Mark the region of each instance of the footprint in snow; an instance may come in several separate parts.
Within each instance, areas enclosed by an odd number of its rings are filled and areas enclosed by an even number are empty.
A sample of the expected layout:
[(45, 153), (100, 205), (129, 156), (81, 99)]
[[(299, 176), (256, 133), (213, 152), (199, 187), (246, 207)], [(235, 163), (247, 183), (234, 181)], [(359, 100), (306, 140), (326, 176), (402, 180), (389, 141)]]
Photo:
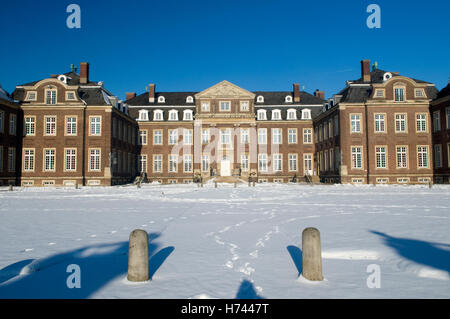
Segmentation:
[(144, 225), (140, 225), (143, 227), (147, 227), (147, 224), (142, 224)]
[(111, 233), (109, 234), (114, 234), (118, 231), (114, 230), (109, 232)]
[(94, 238), (98, 236), (94, 234), (89, 236), (92, 238)]
[(27, 252), (32, 251), (35, 249), (33, 248), (27, 248), (23, 250), (23, 252)]
[(51, 242), (47, 244), (50, 246), (55, 245), (57, 243)]

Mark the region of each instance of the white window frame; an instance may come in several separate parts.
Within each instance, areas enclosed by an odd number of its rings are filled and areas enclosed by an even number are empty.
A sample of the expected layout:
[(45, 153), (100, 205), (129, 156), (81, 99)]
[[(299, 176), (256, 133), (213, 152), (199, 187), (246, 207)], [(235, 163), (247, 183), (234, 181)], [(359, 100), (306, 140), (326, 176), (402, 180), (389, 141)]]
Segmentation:
[(282, 130), (281, 128), (272, 128), (272, 133), (271, 131), (272, 139), (272, 144), (275, 145), (281, 145), (283, 141), (283, 137)]
[(56, 170), (56, 149), (54, 148), (44, 148), (43, 151), (43, 171), (46, 172), (55, 172)]
[(101, 171), (101, 149), (99, 148), (89, 148), (89, 171), (97, 172)]
[(169, 110), (169, 116), (168, 120), (171, 121), (178, 121), (178, 111), (176, 110)]
[(258, 131), (258, 145), (267, 145), (267, 128), (259, 128)]
[(362, 131), (362, 123), (361, 118), (362, 120), (362, 114), (358, 113), (354, 113), (350, 114), (350, 129), (352, 134), (359, 133), (363, 132)]
[(161, 110), (154, 110), (153, 113), (153, 121), (162, 121), (164, 120), (163, 111)]
[[(231, 101), (219, 101), (219, 111), (222, 112), (230, 112), (231, 110)], [(224, 106), (227, 105), (227, 108), (222, 107)]]
[(192, 121), (193, 119), (193, 111), (191, 110), (184, 110), (183, 113), (183, 120), (186, 121)]
[(262, 154), (258, 154), (258, 171), (262, 172), (266, 172), (268, 171), (267, 154), (263, 153)]
[[(96, 116), (89, 116), (89, 136), (101, 136), (102, 130), (102, 116), (98, 115), (94, 115)], [(124, 131), (125, 132), (126, 132), (125, 128)], [(124, 137), (125, 139), (125, 135), (124, 133)]]
[(275, 120), (280, 120), (282, 119), (281, 114), (281, 110), (277, 109), (273, 110), (272, 111), (272, 118), (270, 119)]
[(75, 148), (65, 148), (64, 151), (64, 171), (67, 171), (72, 172), (77, 170), (77, 149)]
[(399, 169), (407, 169), (409, 166), (408, 150), (408, 146), (404, 145), (396, 145), (396, 168)]
[(361, 146), (351, 146), (351, 168), (354, 169), (363, 169), (363, 147)]
[(310, 120), (312, 119), (311, 114), (311, 110), (309, 109), (302, 109), (302, 120)]
[(383, 145), (381, 145), (375, 147), (375, 164), (377, 169), (387, 169), (388, 167), (388, 163), (387, 146)]
[[(44, 135), (47, 136), (56, 136), (57, 134), (57, 116), (44, 116), (44, 121), (45, 125), (44, 130)], [(54, 121), (49, 121), (52, 119), (54, 119)]]
[(288, 144), (297, 144), (298, 142), (297, 134), (298, 132), (297, 128), (288, 128)]
[(429, 168), (429, 149), (428, 145), (418, 145), (416, 149), (417, 153), (417, 167), (420, 169), (425, 168), (425, 169)]
[[(78, 120), (76, 115), (67, 115), (69, 116), (65, 116), (65, 135), (68, 136), (77, 136), (77, 120)], [(75, 119), (74, 123), (73, 120), (73, 119)]]
[(257, 120), (262, 121), (267, 120), (267, 115), (266, 110), (258, 110), (257, 113)]

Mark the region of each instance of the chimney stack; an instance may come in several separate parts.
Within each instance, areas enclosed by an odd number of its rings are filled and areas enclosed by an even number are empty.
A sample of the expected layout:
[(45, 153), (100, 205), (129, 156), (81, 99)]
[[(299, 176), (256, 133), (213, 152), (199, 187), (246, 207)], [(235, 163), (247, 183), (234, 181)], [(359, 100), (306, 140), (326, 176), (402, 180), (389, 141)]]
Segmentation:
[(87, 62), (81, 62), (80, 65), (80, 83), (83, 84), (87, 84), (89, 81), (89, 63)]
[(300, 93), (299, 84), (294, 82), (293, 87), (294, 103), (299, 103), (300, 101)]
[(149, 101), (150, 103), (154, 103), (155, 101), (155, 84), (149, 84)]
[(364, 83), (365, 82), (369, 82), (371, 81), (370, 66), (370, 60), (362, 60), (361, 63), (361, 77)]
[(132, 99), (132, 98), (136, 97), (136, 93), (134, 92), (126, 92), (126, 100)]
[(325, 95), (323, 91), (319, 91), (317, 88), (315, 92), (314, 91), (314, 96), (315, 96), (323, 100), (325, 100)]

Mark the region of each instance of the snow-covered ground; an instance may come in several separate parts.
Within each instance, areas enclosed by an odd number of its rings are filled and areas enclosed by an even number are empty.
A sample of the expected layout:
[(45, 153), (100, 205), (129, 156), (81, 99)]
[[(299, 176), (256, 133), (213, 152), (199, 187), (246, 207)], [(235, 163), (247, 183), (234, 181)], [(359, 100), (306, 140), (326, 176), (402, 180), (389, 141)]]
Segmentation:
[[(54, 188), (17, 188), (14, 192), (0, 189), (0, 298), (312, 298), (450, 298), (450, 186), (436, 186), (430, 189), (426, 186), (353, 186), (349, 185), (321, 186), (262, 184), (255, 187), (222, 185), (217, 188), (209, 184), (202, 188), (192, 185), (145, 185), (139, 189), (134, 186), (72, 189)], [(126, 281), (128, 238), (132, 229), (145, 229), (150, 235), (150, 282), (132, 283)], [(316, 227), (321, 231), (324, 281), (311, 283), (301, 277), (301, 233), (305, 227)], [(69, 289), (66, 284), (69, 264), (78, 264), (81, 270), (81, 288)], [(380, 288), (368, 288), (367, 279), (373, 273), (366, 271), (372, 263), (380, 267)]]

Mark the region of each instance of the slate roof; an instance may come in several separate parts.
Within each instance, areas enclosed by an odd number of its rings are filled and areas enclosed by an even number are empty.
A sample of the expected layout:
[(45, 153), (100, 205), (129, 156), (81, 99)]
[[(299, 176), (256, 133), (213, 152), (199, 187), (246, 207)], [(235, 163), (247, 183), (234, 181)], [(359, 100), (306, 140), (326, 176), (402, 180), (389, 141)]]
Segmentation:
[[(254, 91), (255, 97), (255, 106), (262, 105), (287, 105), (285, 106), (294, 105), (312, 105), (319, 104), (321, 105), (327, 102), (320, 98), (310, 94), (304, 91), (300, 91), (300, 103), (294, 103), (296, 102), (288, 103), (285, 102), (285, 96), (291, 96), (293, 100), (293, 91)], [(260, 103), (256, 102), (258, 96), (264, 96), (264, 102)]]
[[(63, 75), (67, 76), (67, 85), (80, 85), (80, 75), (74, 72), (67, 72), (67, 73), (55, 75), (53, 75), (49, 78), (56, 78), (60, 75)], [(41, 79), (35, 81), (19, 85), (17, 86), (32, 86), (45, 79)], [(85, 84), (81, 84), (84, 86), (95, 86), (99, 85), (98, 82), (93, 81), (89, 81), (89, 82)]]
[[(373, 69), (370, 73), (371, 75), (371, 79), (370, 83), (383, 83), (383, 77), (385, 73), (390, 71), (386, 71), (379, 69)], [(356, 84), (368, 83), (370, 82), (364, 82), (361, 77), (360, 79), (349, 81)], [(411, 79), (418, 83), (427, 83), (432, 84), (429, 82), (412, 78)], [(394, 72), (390, 72), (394, 78), (395, 77), (400, 76), (398, 73)]]
[(450, 95), (450, 81), (447, 86), (440, 91), (438, 92), (440, 93), (436, 94), (436, 99), (439, 99)]
[[(131, 106), (195, 106), (195, 100), (194, 95), (199, 92), (155, 92), (155, 102), (150, 104), (149, 99), (149, 91), (130, 99), (124, 102)], [(194, 99), (194, 103), (186, 103), (186, 98), (191, 95)], [(164, 96), (166, 102), (162, 103), (158, 103), (158, 97)]]
[(311, 110), (311, 118), (313, 119), (317, 116), (322, 112), (323, 107), (322, 105), (318, 106), (307, 106), (309, 107), (293, 106), (288, 108), (272, 107), (265, 107), (257, 108), (256, 112), (259, 110), (266, 110), (266, 116), (268, 121), (272, 120), (272, 111), (275, 110), (280, 110), (281, 114), (281, 120), (285, 120), (289, 121), (287, 118), (287, 114), (289, 109), (295, 109), (296, 111), (297, 116), (297, 120), (300, 120), (302, 117), (302, 111), (303, 109), (307, 109)]

